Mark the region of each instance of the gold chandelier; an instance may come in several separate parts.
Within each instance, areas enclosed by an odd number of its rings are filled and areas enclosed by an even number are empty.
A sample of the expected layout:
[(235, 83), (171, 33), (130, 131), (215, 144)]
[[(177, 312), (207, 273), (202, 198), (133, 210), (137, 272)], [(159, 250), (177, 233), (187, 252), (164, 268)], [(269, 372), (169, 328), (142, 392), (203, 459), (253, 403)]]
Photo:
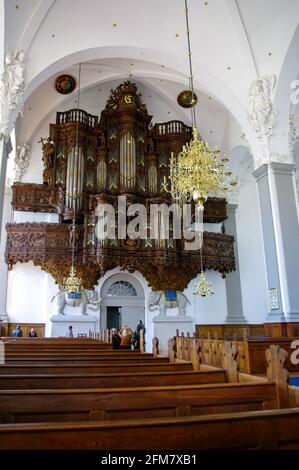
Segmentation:
[(214, 294), (212, 283), (207, 280), (203, 271), (204, 270), (202, 270), (199, 276), (199, 280), (195, 286), (195, 291), (192, 293), (195, 295), (199, 295), (202, 297), (208, 297)]
[[(73, 217), (71, 230), (72, 252), (72, 262), (70, 270), (68, 277), (64, 278), (63, 283), (62, 289), (67, 295), (68, 299), (72, 299), (74, 300), (81, 299), (82, 293), (84, 289), (82, 283), (82, 279), (76, 275), (75, 260), (75, 254), (76, 232), (76, 203), (73, 206)], [(80, 94), (81, 72), (81, 62), (79, 65), (78, 96), (77, 99), (77, 109), (79, 112)], [(78, 118), (77, 118), (76, 128), (75, 147), (76, 151), (78, 151), (79, 120)], [(71, 197), (76, 200), (78, 196), (76, 188), (74, 188), (74, 192)]]
[[(194, 92), (190, 37), (188, 6), (187, 0), (185, 0), (185, 7), (186, 29), (188, 46), (189, 68), (189, 87), (192, 98), (191, 116), (192, 120), (192, 140), (184, 146), (182, 151), (176, 156), (172, 154), (170, 160), (170, 172), (169, 176), (170, 182), (170, 192), (174, 201), (183, 201), (190, 202), (194, 201), (197, 205), (197, 210), (203, 211), (205, 203), (209, 194), (225, 196), (237, 183), (228, 167), (229, 158), (221, 158), (219, 150), (212, 150), (206, 142), (199, 139), (198, 130), (196, 124), (196, 118), (195, 107), (196, 101)], [(201, 264), (201, 271), (198, 282), (194, 293), (203, 297), (207, 297), (213, 294), (213, 288), (211, 283), (206, 279), (203, 267), (202, 252), (202, 247), (200, 250)], [(163, 187), (167, 190), (166, 180)]]
[(82, 279), (76, 276), (76, 270), (74, 266), (70, 267), (70, 272), (68, 277), (64, 279), (63, 290), (63, 291), (67, 293), (69, 299), (81, 299), (82, 292), (83, 290), (82, 283)]
[(177, 200), (184, 200), (188, 202), (194, 202), (199, 205), (200, 210), (204, 210), (204, 204), (208, 198), (208, 194), (226, 195), (230, 188), (236, 185), (235, 181), (232, 177), (232, 172), (227, 168), (228, 158), (221, 158), (219, 150), (212, 150), (205, 141), (199, 139), (197, 127), (193, 125), (193, 137), (191, 141), (184, 146), (182, 152), (176, 156), (172, 155), (170, 159), (170, 169), (171, 193), (173, 198)]

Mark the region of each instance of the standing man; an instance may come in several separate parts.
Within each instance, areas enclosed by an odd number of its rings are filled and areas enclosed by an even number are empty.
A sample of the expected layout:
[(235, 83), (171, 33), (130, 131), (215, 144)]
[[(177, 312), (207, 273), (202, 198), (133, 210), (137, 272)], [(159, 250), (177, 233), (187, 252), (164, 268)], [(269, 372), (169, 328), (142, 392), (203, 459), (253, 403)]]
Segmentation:
[(73, 338), (74, 334), (73, 336), (73, 329), (72, 328), (74, 327), (70, 326), (69, 327), (69, 331), (68, 329), (67, 337)]

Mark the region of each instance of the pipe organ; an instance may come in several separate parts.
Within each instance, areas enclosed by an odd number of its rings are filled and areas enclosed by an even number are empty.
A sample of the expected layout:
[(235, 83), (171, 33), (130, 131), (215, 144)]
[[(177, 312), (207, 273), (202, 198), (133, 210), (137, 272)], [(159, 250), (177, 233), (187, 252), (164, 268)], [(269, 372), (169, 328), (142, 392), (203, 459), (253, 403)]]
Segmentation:
[[(80, 109), (58, 112), (55, 124), (50, 124), (50, 137), (42, 140), (42, 148), (44, 167), (42, 185), (19, 183), (13, 185), (13, 206), (15, 210), (55, 212), (59, 214), (59, 224), (14, 224), (9, 224), (5, 259), (11, 269), (15, 262), (31, 260), (51, 274), (60, 285), (63, 277), (69, 273), (71, 246), (69, 226), (72, 218), (76, 216), (77, 234), (75, 258), (78, 272), (86, 287), (91, 288), (108, 269), (119, 266), (130, 271), (140, 270), (154, 290), (183, 290), (191, 279), (195, 277), (200, 268), (200, 252), (184, 252), (184, 242), (171, 237), (167, 240), (151, 240), (149, 230), (143, 239), (119, 238), (99, 241), (96, 231), (98, 219), (97, 208), (104, 204), (109, 204), (117, 210), (117, 199), (121, 194), (126, 196), (128, 205), (141, 202), (148, 210), (151, 204), (171, 203), (170, 198), (163, 185), (164, 179), (169, 177), (169, 160), (172, 152), (176, 155), (191, 138), (191, 128), (179, 121), (151, 124), (151, 118), (134, 83), (127, 81), (112, 90), (101, 116), (94, 116)], [(224, 234), (204, 233), (203, 257), (205, 269), (216, 269), (224, 274), (235, 269), (233, 238)], [(226, 201), (214, 198), (205, 203), (204, 220), (210, 223), (223, 221), (226, 217)], [(34, 229), (35, 237), (39, 233), (44, 242), (36, 247), (28, 240), (30, 247), (26, 245), (31, 225)], [(159, 226), (157, 230), (159, 234), (164, 227)], [(127, 215), (126, 223), (132, 219)], [(58, 237), (52, 237), (56, 230)], [(151, 222), (147, 219), (148, 229)]]

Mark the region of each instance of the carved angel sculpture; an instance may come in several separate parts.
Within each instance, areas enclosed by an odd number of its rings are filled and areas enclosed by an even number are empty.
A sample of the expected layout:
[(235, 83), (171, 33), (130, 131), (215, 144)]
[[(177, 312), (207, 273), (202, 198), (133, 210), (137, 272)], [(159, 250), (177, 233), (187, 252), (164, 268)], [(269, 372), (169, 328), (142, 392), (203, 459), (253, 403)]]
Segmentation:
[(5, 61), (8, 90), (12, 103), (17, 95), (19, 91), (23, 88), (25, 79), (24, 76), (24, 69), (25, 71), (24, 60), (25, 56), (23, 51), (19, 51), (14, 54), (11, 51), (6, 54)]
[(0, 133), (5, 134), (9, 134), (10, 121), (13, 111), (21, 101), (23, 96), (25, 85), (25, 67), (24, 60), (25, 56), (23, 51), (16, 51), (15, 53), (8, 51), (5, 57), (5, 67), (0, 82)]
[(248, 118), (254, 130), (258, 133), (269, 128), (271, 130), (274, 126), (276, 113), (275, 112), (273, 104), (273, 95), (276, 79), (274, 75), (273, 76), (260, 78), (254, 81), (251, 85), (249, 91), (249, 98), (248, 102), (249, 108), (249, 114)]
[(25, 174), (28, 168), (31, 155), (30, 154), (30, 148), (28, 144), (24, 144), (19, 146), (18, 146), (16, 150), (16, 154), (14, 162), (15, 180), (16, 181), (21, 181), (22, 178)]

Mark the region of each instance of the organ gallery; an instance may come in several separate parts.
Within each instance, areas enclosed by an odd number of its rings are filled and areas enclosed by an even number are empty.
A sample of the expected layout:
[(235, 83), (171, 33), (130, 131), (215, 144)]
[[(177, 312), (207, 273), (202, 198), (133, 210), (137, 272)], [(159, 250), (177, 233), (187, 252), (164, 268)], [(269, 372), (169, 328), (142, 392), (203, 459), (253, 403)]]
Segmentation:
[[(87, 470), (98, 470), (98, 464), (124, 464), (134, 469), (143, 464), (201, 466), (223, 466), (223, 454), (215, 451), (235, 450), (234, 463), (240, 454), (239, 470), (244, 470), (245, 461), (239, 450), (252, 451), (259, 464), (263, 453), (272, 450), (299, 450), (299, 96), (299, 0), (0, 0), (0, 462), (3, 469), (18, 461), (20, 465), (52, 461), (61, 465), (82, 462)], [(292, 470), (299, 465), (294, 452), (283, 453), (284, 467)], [(296, 465), (286, 464), (291, 453)]]
[[(30, 261), (52, 275), (59, 286), (67, 275), (71, 264), (72, 245), (75, 245), (75, 266), (85, 288), (92, 289), (99, 279), (106, 271), (118, 266), (130, 272), (140, 271), (153, 290), (170, 290), (183, 291), (200, 270), (200, 250), (192, 251), (185, 250), (183, 241), (172, 237), (167, 240), (150, 238), (150, 232), (142, 239), (100, 239), (96, 236), (97, 210), (102, 204), (110, 204), (117, 210), (118, 196), (125, 196), (127, 205), (139, 203), (149, 209), (151, 204), (172, 204), (164, 183), (169, 176), (169, 160), (172, 154), (176, 155), (181, 151), (184, 144), (190, 140), (192, 129), (179, 120), (152, 124), (153, 117), (149, 115), (135, 84), (127, 81), (111, 92), (105, 107), (99, 118), (78, 108), (56, 113), (56, 124), (50, 124), (49, 137), (40, 139), (44, 168), (43, 173), (43, 184), (17, 183), (13, 185), (13, 209), (17, 211), (44, 212), (58, 212), (60, 223), (7, 223), (6, 262), (11, 269), (15, 263)], [(234, 237), (224, 233), (204, 232), (203, 261), (205, 269), (214, 269), (224, 275), (235, 269), (234, 250)], [(221, 224), (226, 218), (226, 200), (218, 198), (209, 198), (205, 204), (204, 222)], [(72, 220), (75, 215), (75, 230), (72, 230)], [(125, 222), (130, 223), (130, 215)]]

